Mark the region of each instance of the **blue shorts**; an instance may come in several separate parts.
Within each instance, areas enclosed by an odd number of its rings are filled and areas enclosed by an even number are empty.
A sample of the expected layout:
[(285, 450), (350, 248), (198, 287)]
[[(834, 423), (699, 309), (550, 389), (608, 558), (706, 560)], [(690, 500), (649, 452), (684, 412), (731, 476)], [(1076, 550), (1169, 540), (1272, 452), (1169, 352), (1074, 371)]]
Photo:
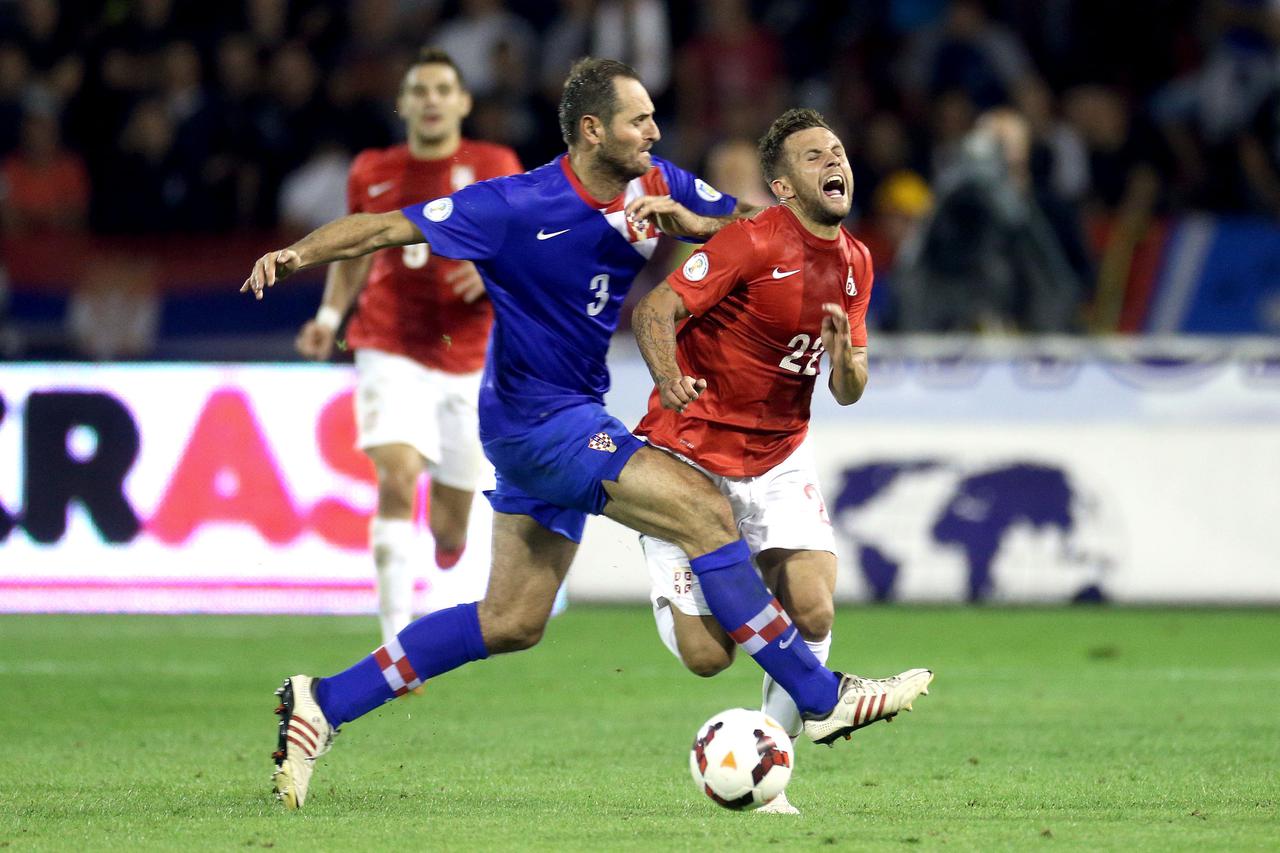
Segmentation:
[(600, 514), (608, 499), (602, 483), (616, 480), (625, 464), (645, 444), (597, 403), (584, 403), (557, 411), (525, 431), (486, 439), (482, 435), (483, 451), (496, 468), (496, 488), (485, 493), (495, 511), (529, 516), (548, 529), (580, 543), (587, 514)]

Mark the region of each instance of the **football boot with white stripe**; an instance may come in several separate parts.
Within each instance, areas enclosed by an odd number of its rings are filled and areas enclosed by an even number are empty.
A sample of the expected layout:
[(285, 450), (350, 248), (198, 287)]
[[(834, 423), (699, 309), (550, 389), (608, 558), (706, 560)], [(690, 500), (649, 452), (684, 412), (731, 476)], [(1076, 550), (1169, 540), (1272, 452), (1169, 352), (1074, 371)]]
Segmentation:
[(280, 701), (274, 712), (280, 717), (277, 749), (272, 756), (277, 766), (272, 778), (276, 798), (289, 810), (301, 809), (305, 801), (316, 759), (329, 750), (337, 730), (330, 726), (312, 694), (315, 678), (305, 675), (296, 675), (285, 679), (281, 687), (275, 691)]
[(892, 677), (881, 679), (864, 678), (854, 675), (841, 675), (838, 698), (835, 706), (827, 715), (820, 717), (807, 717), (804, 722), (805, 734), (818, 744), (829, 744), (841, 737), (847, 738), (854, 731), (880, 720), (891, 721), (901, 710), (911, 711), (913, 702), (921, 695), (927, 695), (928, 687), (934, 676), (929, 669), (912, 669)]

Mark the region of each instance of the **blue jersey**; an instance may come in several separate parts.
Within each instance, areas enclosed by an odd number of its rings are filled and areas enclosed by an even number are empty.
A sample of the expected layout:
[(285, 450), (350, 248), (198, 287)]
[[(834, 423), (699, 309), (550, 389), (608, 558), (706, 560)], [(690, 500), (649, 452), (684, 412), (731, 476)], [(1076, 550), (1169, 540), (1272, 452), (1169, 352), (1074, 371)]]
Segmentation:
[(625, 220), (624, 206), (639, 195), (666, 194), (701, 215), (720, 216), (732, 213), (737, 201), (657, 156), (649, 173), (630, 182), (618, 197), (607, 202), (591, 198), (571, 170), (565, 154), (549, 163), (526, 173), (482, 181), (442, 198), (403, 209), (406, 216), (420, 229), (435, 255), (475, 262), (496, 312), (480, 397), (481, 437), (487, 439), (519, 432), (556, 411), (586, 402), (602, 403), (610, 382), (605, 356), (625, 298), (635, 278), (656, 247), (658, 233), (651, 227), (639, 230)]

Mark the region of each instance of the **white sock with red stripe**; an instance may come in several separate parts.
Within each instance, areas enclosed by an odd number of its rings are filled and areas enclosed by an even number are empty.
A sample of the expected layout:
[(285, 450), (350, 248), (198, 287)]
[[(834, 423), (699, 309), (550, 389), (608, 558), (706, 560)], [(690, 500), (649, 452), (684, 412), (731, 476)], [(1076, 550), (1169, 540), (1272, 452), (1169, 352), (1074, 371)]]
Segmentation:
[[(763, 699), (762, 710), (773, 719), (794, 738), (803, 731), (803, 721), (798, 708), (788, 693), (770, 676), (766, 674), (763, 681)], [(832, 638), (830, 632), (820, 641), (804, 641), (819, 662), (824, 665), (828, 659)]]
[(374, 516), (370, 523), (370, 537), (377, 574), (379, 618), (384, 643), (392, 640), (413, 619), (414, 563), (417, 535), (413, 520), (391, 519)]

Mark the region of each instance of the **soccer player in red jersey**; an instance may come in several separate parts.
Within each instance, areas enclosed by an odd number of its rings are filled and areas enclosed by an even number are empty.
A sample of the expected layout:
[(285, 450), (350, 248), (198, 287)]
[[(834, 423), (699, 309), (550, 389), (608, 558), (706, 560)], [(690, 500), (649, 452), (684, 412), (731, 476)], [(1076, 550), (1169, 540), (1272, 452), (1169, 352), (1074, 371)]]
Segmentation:
[[(345, 335), (354, 352), (358, 381), (356, 408), (359, 446), (376, 466), (379, 505), (369, 530), (377, 572), (380, 622), (385, 642), (411, 621), (417, 552), (413, 513), (418, 481), (425, 469), (431, 474), (429, 523), (438, 567), (448, 570), (458, 562), (464, 548), (472, 500), (484, 463), (478, 436), (477, 398), (493, 311), (473, 263), (429, 256), (426, 244), (420, 242), (330, 264), (320, 311), (297, 335), (297, 350), (311, 360), (329, 358), (341, 320), (359, 297)], [(350, 212), (384, 213), (421, 199), (447, 195), (477, 181), (523, 171), (515, 153), (507, 147), (463, 138), (460, 127), (472, 104), (453, 59), (440, 49), (423, 49), (403, 78), (396, 107), (407, 128), (407, 144), (360, 152), (351, 168), (347, 187)]]
[[(857, 402), (868, 380), (865, 315), (874, 276), (868, 250), (840, 226), (851, 208), (852, 176), (844, 147), (820, 115), (812, 110), (790, 110), (775, 121), (759, 145), (764, 174), (780, 204), (726, 226), (638, 304), (632, 320), (638, 343), (655, 381), (647, 412), (635, 432), (705, 472), (726, 496), (767, 586), (774, 591), (818, 661), (825, 662), (830, 648), (836, 566), (833, 531), (818, 484), (807, 436), (811, 399), (824, 351), (831, 365), (827, 386), (841, 405)], [(641, 536), (652, 582), (651, 597), (661, 638), (692, 672), (711, 676), (731, 664), (737, 644), (711, 614), (686, 555), (677, 546), (655, 537)], [(763, 708), (795, 737), (802, 729), (801, 716), (789, 695), (766, 675)], [(780, 799), (771, 810), (794, 810)]]

